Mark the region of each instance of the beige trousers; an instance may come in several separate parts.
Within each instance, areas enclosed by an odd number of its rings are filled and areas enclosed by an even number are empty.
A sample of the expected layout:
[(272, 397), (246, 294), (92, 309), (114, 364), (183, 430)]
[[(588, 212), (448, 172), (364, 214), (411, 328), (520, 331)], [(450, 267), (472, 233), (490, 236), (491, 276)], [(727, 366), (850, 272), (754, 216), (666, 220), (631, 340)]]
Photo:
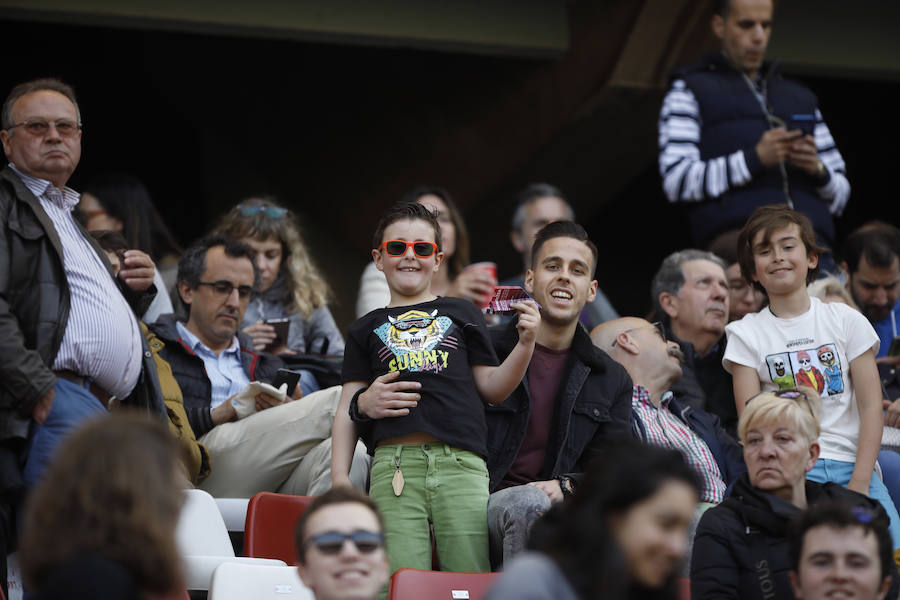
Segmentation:
[[(319, 495), (331, 488), (331, 430), (340, 395), (341, 386), (334, 386), (311, 394), (301, 399), (255, 413), (241, 420), (218, 425), (199, 439), (210, 453), (212, 473), (197, 486), (215, 497), (249, 498), (261, 490), (301, 495)], [(367, 483), (370, 459), (363, 444), (358, 442), (351, 467), (350, 478), (354, 486), (365, 493)]]

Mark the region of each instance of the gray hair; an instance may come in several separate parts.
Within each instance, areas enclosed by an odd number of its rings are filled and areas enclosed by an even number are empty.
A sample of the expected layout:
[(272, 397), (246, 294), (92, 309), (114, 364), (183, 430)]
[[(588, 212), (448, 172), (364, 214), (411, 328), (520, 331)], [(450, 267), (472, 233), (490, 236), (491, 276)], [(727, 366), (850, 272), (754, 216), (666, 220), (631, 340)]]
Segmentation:
[(575, 222), (575, 216), (574, 211), (562, 191), (558, 188), (548, 183), (532, 183), (517, 194), (517, 204), (513, 216), (511, 224), (512, 231), (520, 231), (526, 220), (526, 210), (529, 205), (539, 198), (548, 197), (558, 198), (563, 201), (567, 208), (569, 213), (567, 220)]
[(651, 282), (651, 298), (654, 308), (662, 320), (668, 324), (668, 315), (662, 308), (659, 298), (662, 293), (677, 295), (685, 282), (683, 267), (684, 263), (695, 260), (707, 260), (721, 266), (724, 271), (728, 266), (723, 259), (711, 252), (695, 249), (685, 249), (671, 254), (666, 257)]
[[(0, 119), (3, 129), (8, 130), (14, 125), (12, 117), (12, 108), (16, 101), (23, 96), (35, 92), (45, 90), (53, 91), (61, 94), (71, 101), (75, 107), (78, 123), (81, 124), (81, 113), (75, 95), (74, 89), (69, 85), (56, 78), (42, 78), (18, 84), (12, 90), (4, 102)], [(9, 135), (14, 135), (11, 131)]]

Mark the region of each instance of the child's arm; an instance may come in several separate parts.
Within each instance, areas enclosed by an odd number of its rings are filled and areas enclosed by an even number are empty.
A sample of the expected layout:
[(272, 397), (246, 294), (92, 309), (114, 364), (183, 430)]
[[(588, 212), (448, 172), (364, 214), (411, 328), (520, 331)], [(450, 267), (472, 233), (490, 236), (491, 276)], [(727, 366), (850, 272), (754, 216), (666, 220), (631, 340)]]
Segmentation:
[(761, 391), (761, 386), (758, 374), (756, 370), (748, 366), (731, 363), (731, 370), (733, 382), (734, 399), (738, 415), (741, 414), (748, 400)]
[(365, 381), (352, 381), (343, 384), (339, 403), (334, 418), (332, 433), (332, 451), (331, 464), (332, 488), (351, 486), (349, 475), (353, 455), (358, 437), (355, 424), (350, 420), (349, 409), (350, 403), (355, 393), (367, 385)]
[(495, 404), (503, 401), (513, 392), (522, 380), (527, 370), (534, 348), (537, 330), (540, 323), (540, 313), (535, 303), (529, 300), (511, 305), (519, 312), (517, 326), (519, 337), (518, 342), (509, 355), (499, 366), (475, 365), (472, 369), (477, 390), (486, 403)]
[(870, 349), (850, 362), (850, 375), (856, 398), (860, 419), (860, 427), (856, 460), (853, 472), (847, 488), (868, 496), (870, 481), (883, 435), (883, 426), (881, 385), (874, 357), (874, 350)]

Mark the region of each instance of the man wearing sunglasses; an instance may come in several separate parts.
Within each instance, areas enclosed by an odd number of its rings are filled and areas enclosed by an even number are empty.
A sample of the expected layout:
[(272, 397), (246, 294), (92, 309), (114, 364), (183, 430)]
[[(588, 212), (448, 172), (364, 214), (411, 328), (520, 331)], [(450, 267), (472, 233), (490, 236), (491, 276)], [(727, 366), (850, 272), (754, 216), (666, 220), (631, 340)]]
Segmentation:
[[(156, 374), (152, 359), (142, 352), (143, 340), (134, 311), (141, 315), (152, 300), (154, 266), (148, 255), (135, 250), (126, 251), (123, 269), (115, 279), (105, 254), (73, 217), (72, 211), (79, 201), (79, 194), (66, 185), (80, 160), (82, 127), (80, 113), (72, 88), (56, 79), (39, 79), (15, 86), (3, 104), (0, 137), (8, 164), (0, 173), (0, 379), (0, 580), (5, 582), (7, 500), (39, 479), (63, 436), (79, 423), (117, 403), (148, 407), (163, 416), (162, 396), (151, 386)], [(24, 462), (24, 478), (19, 466)]]
[(709, 506), (722, 502), (727, 486), (746, 470), (740, 446), (721, 426), (718, 418), (700, 409), (680, 404), (671, 391), (671, 386), (682, 377), (682, 353), (678, 343), (667, 341), (662, 323), (651, 323), (641, 318), (625, 317), (599, 325), (591, 334), (592, 341), (626, 369), (633, 380), (632, 417), (635, 436), (646, 443), (680, 451), (697, 474), (701, 485), (701, 502)]
[[(247, 245), (220, 234), (214, 234), (197, 242), (186, 250), (179, 262), (177, 290), (187, 316), (183, 322), (174, 315), (162, 315), (151, 328), (165, 346), (158, 352), (169, 364), (182, 392), (185, 410), (194, 433), (211, 455), (211, 472), (197, 486), (217, 497), (250, 497), (261, 490), (313, 496), (330, 488), (331, 425), (339, 396), (338, 387), (313, 393), (297, 402), (265, 393), (248, 392), (251, 381), (270, 383), (284, 364), (278, 356), (254, 351), (251, 337), (237, 331), (259, 279), (254, 250)], [(362, 448), (354, 458), (350, 481), (362, 489), (365, 484), (368, 461)], [(254, 410), (237, 412), (238, 395), (253, 397)]]
[(388, 579), (389, 565), (385, 550), (382, 518), (374, 502), (367, 496), (347, 487), (339, 487), (317, 497), (304, 512), (297, 524), (295, 538), (298, 560), (297, 568), (301, 579), (314, 593), (316, 600), (374, 600)]

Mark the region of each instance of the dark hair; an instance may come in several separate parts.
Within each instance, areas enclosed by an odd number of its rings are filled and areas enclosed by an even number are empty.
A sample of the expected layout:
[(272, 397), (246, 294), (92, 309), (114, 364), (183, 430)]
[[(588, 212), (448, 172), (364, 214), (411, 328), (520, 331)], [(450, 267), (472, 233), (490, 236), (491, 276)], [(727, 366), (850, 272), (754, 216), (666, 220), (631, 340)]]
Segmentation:
[[(730, 12), (731, 8), (731, 0), (716, 0), (715, 9), (715, 13), (722, 17), (723, 19), (727, 18)], [(776, 0), (772, 0), (773, 11), (776, 5)]]
[[(259, 286), (259, 274), (255, 259), (255, 253), (251, 246), (222, 234), (213, 233), (197, 241), (188, 248), (180, 258), (178, 265), (177, 283), (184, 282), (192, 289), (197, 288), (206, 269), (206, 257), (209, 250), (214, 247), (223, 246), (226, 256), (233, 258), (247, 258), (253, 266), (254, 280), (254, 290)], [(184, 302), (179, 291), (178, 295), (179, 315), (186, 316), (190, 314), (190, 306)]]
[(841, 257), (847, 264), (848, 272), (852, 275), (858, 270), (862, 258), (865, 257), (870, 266), (877, 268), (890, 268), (896, 259), (900, 258), (900, 229), (890, 224), (879, 221), (872, 221), (853, 231), (847, 238), (842, 249)]
[(443, 188), (435, 186), (418, 186), (407, 192), (401, 199), (401, 202), (418, 202), (423, 196), (433, 195), (441, 199), (448, 208), (448, 215), (454, 226), (456, 235), (455, 240), (455, 250), (453, 256), (443, 258), (448, 263), (448, 273), (451, 281), (468, 265), (470, 260), (468, 232), (462, 215), (448, 191)]
[(598, 259), (598, 250), (595, 244), (590, 240), (588, 235), (584, 228), (580, 225), (570, 221), (559, 221), (546, 224), (536, 235), (531, 251), (532, 269), (536, 268), (537, 258), (543, 245), (548, 241), (555, 238), (566, 237), (571, 238), (584, 243), (591, 252), (593, 263), (590, 274), (592, 278), (597, 265)]
[(184, 588), (180, 556), (176, 546), (175, 530), (184, 495), (177, 482), (180, 454), (175, 440), (163, 423), (137, 411), (121, 410), (82, 425), (65, 439), (44, 477), (29, 499), (26, 509), (24, 534), (20, 550), (23, 572), (30, 588), (39, 588), (51, 572), (61, 564), (84, 555), (99, 555), (124, 566), (142, 590), (160, 594), (173, 594)]
[(93, 230), (88, 232), (97, 242), (104, 251), (116, 252), (128, 250), (130, 246), (120, 232), (111, 230)]
[(93, 178), (81, 193), (93, 195), (108, 215), (122, 222), (122, 233), (131, 248), (142, 250), (155, 259), (159, 259), (168, 254), (180, 254), (182, 250), (152, 202), (149, 192), (141, 181), (130, 175), (118, 173), (107, 173)]
[(350, 487), (338, 487), (316, 497), (305, 510), (295, 526), (295, 543), (299, 564), (305, 564), (305, 551), (304, 544), (307, 526), (312, 516), (321, 509), (331, 505), (350, 503), (360, 504), (369, 509), (376, 517), (380, 531), (384, 531), (384, 525), (382, 517), (374, 501), (368, 496)]
[(441, 251), (441, 242), (440, 227), (436, 215), (426, 207), (416, 202), (407, 202), (401, 201), (390, 208), (383, 214), (377, 225), (373, 238), (373, 249), (377, 249), (381, 247), (385, 230), (393, 223), (404, 220), (421, 220), (432, 226), (438, 251)]
[(791, 521), (789, 528), (789, 554), (793, 570), (798, 572), (806, 535), (811, 529), (822, 526), (840, 529), (855, 527), (861, 528), (866, 536), (870, 531), (876, 538), (882, 578), (892, 574), (893, 552), (892, 540), (889, 531), (889, 518), (884, 510), (873, 511), (867, 507), (852, 504), (846, 500), (832, 499), (825, 499), (812, 505)]
[[(806, 216), (784, 205), (769, 205), (756, 208), (750, 216), (739, 234), (737, 247), (738, 257), (742, 275), (746, 281), (753, 282), (754, 286), (761, 291), (766, 292), (759, 282), (754, 280), (755, 266), (753, 242), (759, 232), (763, 232), (763, 239), (766, 243), (775, 231), (793, 225), (797, 225), (800, 231), (800, 238), (806, 249), (808, 255), (812, 254), (821, 255), (828, 250), (817, 245), (812, 224)], [(818, 272), (818, 266), (808, 270), (806, 281), (807, 285), (816, 279)]]
[(727, 267), (724, 260), (711, 252), (695, 249), (686, 249), (669, 254), (663, 261), (651, 282), (651, 299), (655, 311), (660, 319), (667, 325), (671, 322), (668, 314), (663, 310), (659, 300), (660, 295), (664, 293), (677, 295), (685, 282), (683, 266), (686, 262), (697, 260), (707, 260), (721, 266), (724, 271)]
[(710, 252), (721, 258), (728, 266), (738, 263), (737, 241), (741, 231), (734, 229), (721, 234), (714, 238), (707, 248)]
[[(273, 196), (261, 196), (245, 199), (222, 217), (214, 230), (235, 239), (250, 238), (261, 241), (273, 238), (282, 244), (282, 258), (278, 276), (284, 278), (283, 294), (281, 301), (289, 313), (297, 312), (305, 318), (309, 317), (313, 311), (327, 304), (331, 296), (331, 290), (314, 261), (302, 237), (300, 227), (294, 214), (278, 204)], [(243, 211), (256, 207), (270, 208), (285, 212), (280, 216), (270, 216), (264, 209), (249, 216)]]
[(521, 231), (523, 225), (526, 219), (526, 207), (539, 198), (548, 197), (559, 198), (566, 206), (569, 212), (569, 220), (574, 221), (575, 219), (574, 211), (562, 191), (558, 188), (548, 183), (531, 183), (518, 193), (516, 197), (516, 206), (511, 223), (511, 227), (513, 231)]
[[(635, 505), (656, 494), (664, 484), (673, 480), (683, 482), (699, 493), (697, 476), (678, 451), (662, 449), (627, 438), (608, 441), (596, 460), (589, 468), (571, 501), (554, 506), (533, 528), (529, 546), (546, 553), (557, 563), (580, 597), (586, 600), (624, 598), (631, 582), (627, 581), (625, 557), (615, 540), (609, 525), (610, 518), (627, 512)], [(674, 597), (675, 573), (656, 597)]]
[(3, 104), (2, 111), (2, 128), (7, 130), (14, 125), (12, 118), (12, 112), (13, 106), (17, 100), (23, 96), (34, 92), (46, 90), (53, 91), (61, 94), (71, 101), (75, 108), (77, 117), (79, 124), (81, 123), (81, 113), (76, 98), (74, 90), (71, 86), (55, 78), (40, 78), (34, 80), (18, 84), (13, 88)]

